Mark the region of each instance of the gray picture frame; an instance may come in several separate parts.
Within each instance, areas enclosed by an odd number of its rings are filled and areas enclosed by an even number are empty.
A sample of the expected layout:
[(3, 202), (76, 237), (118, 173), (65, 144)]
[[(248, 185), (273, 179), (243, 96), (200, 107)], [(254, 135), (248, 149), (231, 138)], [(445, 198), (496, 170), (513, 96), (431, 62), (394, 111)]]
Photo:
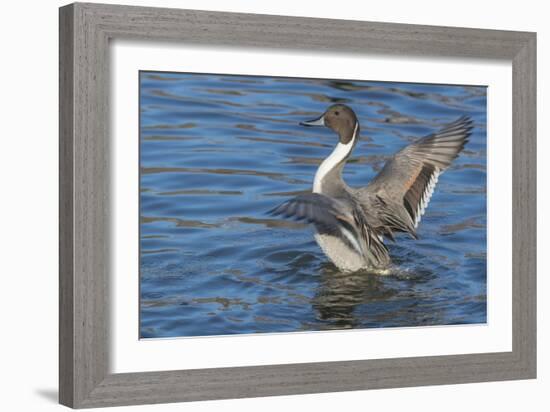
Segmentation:
[[(536, 33), (322, 19), (94, 4), (76, 3), (60, 8), (60, 200), (59, 403), (76, 408), (297, 394), (536, 378)], [(113, 374), (109, 372), (109, 154), (109, 43), (111, 39), (128, 39), (181, 42), (187, 44), (240, 46), (265, 49), (324, 50), (342, 52), (502, 59), (513, 63), (513, 298), (513, 344), (511, 352), (242, 367)]]

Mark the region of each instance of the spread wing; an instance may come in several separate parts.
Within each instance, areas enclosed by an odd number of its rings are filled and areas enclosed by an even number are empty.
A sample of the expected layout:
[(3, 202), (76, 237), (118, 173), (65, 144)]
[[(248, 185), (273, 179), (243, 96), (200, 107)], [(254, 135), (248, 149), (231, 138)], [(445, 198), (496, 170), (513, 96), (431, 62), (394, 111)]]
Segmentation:
[(310, 193), (297, 196), (284, 202), (267, 213), (273, 215), (314, 224), (318, 230), (339, 237), (359, 254), (363, 256), (372, 255), (381, 262), (387, 258), (387, 249), (382, 240), (368, 223), (364, 212), (359, 205), (350, 200), (345, 202), (337, 198), (331, 198), (318, 193)]
[(298, 221), (304, 221), (307, 223), (313, 223), (323, 227), (327, 230), (331, 230), (338, 226), (340, 220), (345, 221), (349, 220), (349, 212), (343, 203), (338, 200), (316, 193), (309, 193), (307, 194), (299, 195), (291, 199), (284, 202), (268, 212), (268, 214)]
[(472, 121), (469, 117), (463, 116), (435, 133), (422, 138), (411, 144), (395, 154), (393, 158), (388, 161), (380, 172), (365, 189), (368, 194), (375, 194), (382, 202), (395, 207), (387, 215), (402, 216), (399, 228), (395, 226), (395, 230), (409, 232), (412, 236), (416, 236), (415, 231), (429, 202), (440, 175), (459, 154), (467, 142), (473, 128)]

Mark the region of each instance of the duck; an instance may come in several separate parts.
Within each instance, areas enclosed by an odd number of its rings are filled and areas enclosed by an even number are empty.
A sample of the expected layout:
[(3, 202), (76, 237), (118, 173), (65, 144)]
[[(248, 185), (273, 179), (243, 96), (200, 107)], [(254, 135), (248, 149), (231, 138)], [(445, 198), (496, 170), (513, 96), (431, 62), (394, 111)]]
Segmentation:
[(343, 179), (342, 172), (360, 137), (360, 123), (353, 109), (346, 104), (333, 104), (320, 116), (312, 120), (301, 122), (300, 125), (308, 127), (326, 127), (338, 135), (338, 142), (329, 156), (322, 161), (315, 174), (311, 192), (298, 195), (278, 205), (267, 213), (273, 217), (305, 222), (314, 226), (314, 238), (328, 259), (341, 271), (352, 272), (363, 270), (386, 270), (392, 264), (387, 241), (396, 242), (396, 233), (403, 233), (418, 240), (417, 230), (440, 177), (458, 156), (468, 141), (473, 128), (473, 119), (464, 115), (433, 133), (415, 140), (390, 157), (376, 176), (364, 187), (349, 187)]

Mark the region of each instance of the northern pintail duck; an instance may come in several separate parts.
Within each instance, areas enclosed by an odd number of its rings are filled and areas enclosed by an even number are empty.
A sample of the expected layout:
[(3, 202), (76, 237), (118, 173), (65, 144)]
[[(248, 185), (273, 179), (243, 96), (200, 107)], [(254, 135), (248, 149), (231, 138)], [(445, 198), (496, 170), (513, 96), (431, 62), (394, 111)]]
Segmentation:
[(434, 133), (419, 139), (396, 153), (387, 161), (382, 169), (366, 187), (351, 188), (342, 180), (342, 171), (359, 138), (360, 126), (356, 114), (348, 105), (336, 104), (331, 106), (319, 118), (300, 123), (305, 126), (326, 126), (339, 135), (339, 141), (332, 153), (321, 163), (315, 175), (312, 193), (299, 195), (283, 203), (270, 211), (272, 215), (311, 223), (316, 228), (315, 239), (328, 258), (340, 269), (344, 271), (387, 268), (391, 261), (385, 239), (395, 241), (393, 232), (404, 232), (417, 239), (416, 229), (429, 202), (439, 177), (463, 149), (471, 133), (472, 123), (470, 118), (463, 116)]

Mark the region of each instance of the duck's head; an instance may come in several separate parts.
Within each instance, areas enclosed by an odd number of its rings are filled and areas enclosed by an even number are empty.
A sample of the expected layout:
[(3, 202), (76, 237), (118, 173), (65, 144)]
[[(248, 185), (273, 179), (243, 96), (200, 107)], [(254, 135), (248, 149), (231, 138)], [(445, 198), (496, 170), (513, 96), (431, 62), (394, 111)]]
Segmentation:
[(331, 129), (339, 135), (340, 143), (347, 144), (352, 141), (359, 131), (359, 123), (353, 110), (349, 106), (342, 104), (335, 104), (331, 106), (318, 118), (308, 121), (301, 122), (300, 124), (304, 126), (325, 126)]

